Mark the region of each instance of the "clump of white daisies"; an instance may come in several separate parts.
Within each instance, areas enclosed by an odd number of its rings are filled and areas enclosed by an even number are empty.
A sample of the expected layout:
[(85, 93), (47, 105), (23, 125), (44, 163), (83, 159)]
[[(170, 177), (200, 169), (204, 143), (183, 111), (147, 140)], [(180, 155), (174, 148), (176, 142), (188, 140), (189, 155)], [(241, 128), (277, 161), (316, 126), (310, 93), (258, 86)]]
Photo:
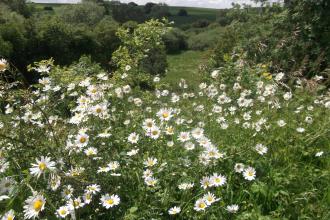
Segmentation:
[[(227, 195), (225, 188), (232, 189), (235, 184), (248, 185), (257, 179), (261, 181), (265, 174), (255, 161), (267, 160), (275, 149), (271, 141), (265, 139), (267, 132), (273, 129), (283, 130), (291, 125), (291, 131), (298, 138), (309, 132), (309, 128), (316, 120), (313, 112), (315, 108), (330, 108), (330, 101), (326, 98), (320, 98), (307, 106), (297, 106), (289, 112), (298, 118), (300, 114), (305, 114), (301, 120), (291, 121), (276, 112), (289, 107), (295, 97), (291, 91), (281, 90), (283, 74), (277, 74), (272, 82), (261, 78), (246, 85), (238, 75), (232, 84), (220, 81), (222, 70), (218, 69), (211, 72), (212, 83), (200, 83), (198, 92), (191, 92), (186, 81), (181, 79), (179, 83), (180, 91), (172, 91), (158, 87), (153, 94), (148, 93), (148, 98), (144, 97), (145, 93), (139, 92), (133, 93), (133, 88), (128, 83), (114, 84), (106, 72), (86, 77), (77, 82), (57, 85), (56, 79), (46, 76), (39, 80), (39, 87), (34, 90), (26, 103), (8, 103), (4, 108), (5, 115), (11, 118), (9, 125), (19, 129), (6, 130), (14, 137), (21, 137), (15, 133), (24, 128), (30, 141), (38, 140), (42, 151), (33, 150), (30, 146), (23, 148), (35, 156), (9, 159), (9, 152), (17, 146), (8, 139), (0, 142), (5, 147), (0, 149), (0, 202), (6, 202), (16, 198), (16, 193), (21, 193), (15, 187), (21, 184), (26, 188), (25, 201), (21, 205), (23, 212), (19, 213), (20, 208), (8, 205), (9, 209), (2, 213), (1, 219), (52, 217), (74, 219), (85, 210), (94, 210), (83, 217), (104, 218), (109, 215), (121, 218), (132, 207), (138, 205), (151, 207), (161, 196), (166, 207), (154, 206), (153, 210), (166, 219), (171, 215), (181, 215), (182, 219), (193, 215), (206, 214), (209, 209), (221, 209), (228, 213), (234, 214), (248, 208), (238, 202), (240, 191), (233, 191), (233, 195)], [(66, 118), (52, 110), (58, 102), (67, 102), (70, 114)], [(38, 65), (35, 70), (42, 73), (51, 73), (50, 65)], [(319, 147), (312, 156), (322, 159), (328, 153)], [(132, 67), (127, 65), (120, 79), (124, 82), (129, 76)], [(0, 58), (0, 71), (4, 72), (8, 67), (8, 62)], [(7, 122), (0, 122), (0, 130), (8, 126)], [(242, 136), (247, 140), (233, 146)], [(162, 80), (157, 76), (152, 81), (157, 84)], [(12, 171), (24, 170), (21, 175)], [(268, 115), (271, 109), (274, 120)], [(233, 140), (229, 143), (222, 140)]]

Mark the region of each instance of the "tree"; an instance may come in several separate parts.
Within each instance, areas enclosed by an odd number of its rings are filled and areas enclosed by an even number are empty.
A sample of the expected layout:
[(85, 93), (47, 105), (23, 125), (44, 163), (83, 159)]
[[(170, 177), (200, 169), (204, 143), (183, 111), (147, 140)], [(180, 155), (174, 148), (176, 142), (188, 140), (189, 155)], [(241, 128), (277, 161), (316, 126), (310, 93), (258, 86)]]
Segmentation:
[(156, 4), (157, 3), (149, 2), (145, 4), (144, 9), (145, 13), (148, 14), (150, 13), (152, 8), (156, 5)]
[(26, 0), (0, 0), (0, 7), (3, 4), (8, 6), (11, 10), (16, 12), (24, 16), (24, 17), (28, 17), (31, 16), (31, 12), (29, 8), (26, 3)]
[(64, 6), (60, 12), (60, 16), (63, 20), (63, 21), (74, 24), (78, 24), (82, 23), (87, 25), (92, 26), (96, 25), (104, 17), (105, 11), (104, 7), (101, 6), (94, 2), (89, 1), (85, 1), (82, 3), (74, 5), (70, 5)]
[(188, 16), (188, 14), (187, 10), (183, 9), (180, 9), (178, 13), (178, 16)]

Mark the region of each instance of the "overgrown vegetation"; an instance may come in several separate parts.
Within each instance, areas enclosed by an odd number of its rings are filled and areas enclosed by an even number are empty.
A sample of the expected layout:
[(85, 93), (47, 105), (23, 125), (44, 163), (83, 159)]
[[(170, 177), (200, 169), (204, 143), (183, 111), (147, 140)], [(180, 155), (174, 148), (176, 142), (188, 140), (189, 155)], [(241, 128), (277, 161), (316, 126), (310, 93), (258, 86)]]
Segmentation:
[[(0, 27), (0, 77), (0, 213), (1, 219), (146, 219), (235, 219), (239, 220), (274, 219), (294, 220), (299, 219), (330, 219), (330, 110), (330, 98), (327, 73), (329, 49), (326, 39), (328, 32), (327, 1), (285, 1), (283, 5), (268, 5), (262, 0), (262, 7), (236, 6), (218, 12), (222, 15), (215, 21), (200, 19), (173, 28), (166, 18), (159, 20), (149, 17), (144, 20), (113, 21), (111, 7), (101, 0), (89, 0), (77, 5), (67, 5), (35, 12), (20, 0), (1, 1), (0, 18), (2, 23)], [(121, 9), (141, 10), (144, 15), (165, 5), (148, 4), (142, 7), (130, 2)], [(25, 75), (36, 77), (27, 83), (21, 73), (26, 68)], [(193, 14), (189, 9), (187, 15), (174, 14), (185, 19)], [(167, 65), (166, 51), (170, 54)], [(25, 10), (32, 13), (23, 14)]]

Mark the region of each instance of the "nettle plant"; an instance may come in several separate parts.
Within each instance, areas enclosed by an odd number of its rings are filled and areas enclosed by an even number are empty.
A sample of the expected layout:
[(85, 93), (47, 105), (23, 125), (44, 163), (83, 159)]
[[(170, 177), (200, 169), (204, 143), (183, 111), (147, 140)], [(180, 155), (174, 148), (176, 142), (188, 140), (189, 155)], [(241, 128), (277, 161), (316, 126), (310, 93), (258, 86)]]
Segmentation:
[[(135, 30), (134, 39), (128, 31), (120, 30), (118, 35), (126, 37), (125, 43), (114, 55), (119, 69), (111, 75), (103, 71), (84, 58), (74, 65), (64, 68), (54, 65), (52, 60), (44, 61), (32, 65), (28, 68), (44, 74), (38, 84), (19, 92), (9, 89), (1, 91), (4, 105), (0, 126), (0, 196), (0, 208), (3, 219), (56, 219), (61, 218), (76, 219), (221, 219), (296, 218), (302, 213), (307, 216), (321, 215), (327, 212), (327, 207), (313, 207), (313, 201), (320, 198), (324, 192), (313, 190), (313, 183), (326, 186), (329, 180), (326, 169), (329, 165), (328, 158), (329, 138), (328, 133), (330, 100), (327, 96), (306, 97), (302, 87), (291, 91), (283, 82), (285, 75), (281, 73), (274, 75), (264, 74), (265, 67), (249, 67), (240, 59), (229, 59), (222, 68), (210, 71), (194, 93), (187, 89), (186, 81), (180, 80), (180, 90), (161, 89), (163, 80), (159, 77), (149, 78), (155, 91), (141, 90), (137, 85), (141, 75), (147, 75), (138, 67), (147, 47), (154, 48), (167, 26), (156, 21), (150, 21)], [(311, 205), (304, 210), (299, 209), (307, 203)], [(323, 170), (323, 176), (314, 175)]]

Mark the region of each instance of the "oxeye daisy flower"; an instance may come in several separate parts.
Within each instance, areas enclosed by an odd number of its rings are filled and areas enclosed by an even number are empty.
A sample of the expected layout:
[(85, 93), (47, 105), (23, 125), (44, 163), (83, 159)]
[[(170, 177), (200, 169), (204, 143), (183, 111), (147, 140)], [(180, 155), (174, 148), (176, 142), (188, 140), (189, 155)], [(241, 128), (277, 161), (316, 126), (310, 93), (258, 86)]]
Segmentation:
[(231, 213), (235, 213), (239, 210), (239, 206), (235, 204), (231, 204), (233, 205), (228, 205), (226, 208), (227, 211)]
[(192, 188), (193, 188), (194, 184), (195, 183), (181, 183), (183, 184), (179, 184), (178, 187), (180, 190), (186, 190)]
[(96, 194), (99, 192), (100, 192), (101, 189), (99, 185), (95, 184), (93, 184), (88, 186), (87, 186), (85, 190), (85, 192), (89, 193)]
[(299, 127), (295, 130), (300, 133), (301, 133), (305, 132), (305, 128)]
[(220, 174), (219, 175), (216, 173), (215, 173), (210, 177), (211, 183), (212, 181), (213, 186), (222, 186), (226, 184), (226, 179), (227, 181), (226, 177)]
[(180, 132), (178, 139), (180, 142), (185, 142), (189, 140), (190, 140), (190, 133), (188, 132)]
[(50, 187), (53, 191), (57, 190), (61, 183), (61, 177), (53, 173), (52, 173), (49, 178), (49, 182), (48, 182)]
[(143, 173), (143, 178), (152, 177), (153, 173), (150, 169), (146, 169)]
[(173, 135), (174, 133), (174, 128), (171, 126), (167, 126), (165, 129), (165, 133), (168, 135)]
[(315, 156), (316, 157), (320, 157), (325, 153), (322, 151), (320, 151), (316, 153)]
[(156, 158), (148, 157), (150, 158), (146, 158), (148, 159), (144, 161), (144, 165), (147, 167), (151, 167), (157, 164), (157, 159)]
[(38, 194), (31, 196), (25, 201), (26, 205), (22, 208), (24, 208), (24, 218), (27, 219), (36, 218), (39, 214), (42, 210), (43, 211), (45, 206), (46, 200), (42, 195)]
[(144, 120), (143, 124), (143, 128), (147, 131), (148, 131), (155, 126), (155, 121), (153, 119), (149, 118), (148, 118)]
[(8, 66), (8, 62), (4, 59), (0, 59), (0, 72), (4, 72), (7, 68)]
[(209, 206), (213, 203), (220, 200), (221, 199), (217, 199), (215, 195), (212, 193), (209, 192), (203, 196), (203, 198), (206, 204)]
[(277, 123), (279, 127), (282, 127), (286, 125), (286, 122), (283, 120), (278, 120)]
[(87, 192), (87, 194), (86, 192), (83, 196), (83, 199), (85, 204), (90, 204), (90, 202), (91, 202), (93, 197), (92, 193)]
[(83, 133), (79, 133), (76, 137), (76, 143), (79, 147), (83, 147), (87, 146), (89, 140), (89, 136), (87, 134)]
[(36, 163), (35, 164), (31, 164), (32, 166), (32, 168), (30, 168), (30, 173), (35, 176), (39, 177), (43, 172), (44, 174), (47, 170), (54, 171), (55, 169), (55, 162), (51, 161), (51, 158), (42, 156), (41, 157), (40, 159), (36, 159)]
[(204, 199), (199, 199), (195, 202), (194, 209), (194, 210), (199, 211), (204, 211), (208, 206), (205, 201)]
[(10, 210), (4, 214), (1, 218), (1, 220), (14, 220), (15, 216), (14, 211), (12, 210)]
[(156, 115), (158, 116), (161, 121), (169, 121), (173, 116), (173, 111), (172, 109), (162, 108), (164, 109), (160, 109), (157, 113)]
[(192, 130), (191, 133), (193, 137), (193, 138), (197, 139), (201, 139), (199, 138), (203, 137), (204, 133), (204, 129), (200, 128), (196, 128)]
[(244, 169), (244, 164), (242, 163), (236, 163), (234, 169), (236, 173), (242, 173)]
[(250, 181), (254, 180), (256, 176), (256, 172), (254, 168), (251, 167), (247, 167), (249, 168), (244, 169), (243, 174), (244, 178), (249, 181)]
[(110, 169), (107, 165), (107, 167), (99, 167), (97, 171), (97, 173), (105, 173), (110, 171)]
[(85, 151), (84, 149), (84, 153), (88, 156), (93, 156), (97, 154), (98, 150), (97, 149), (93, 147), (91, 147), (87, 148)]
[(181, 212), (181, 208), (176, 206), (173, 207), (168, 210), (169, 215), (170, 214), (171, 215), (175, 215)]
[(101, 202), (100, 204), (107, 209), (111, 208), (115, 206), (119, 205), (120, 201), (120, 197), (118, 195), (114, 195), (114, 194), (110, 196), (109, 194), (104, 194), (106, 195), (102, 195), (101, 200), (100, 198)]
[(207, 177), (203, 177), (201, 181), (200, 180), (201, 187), (205, 189), (213, 185), (212, 181), (211, 181), (210, 177), (206, 176)]
[(126, 153), (127, 156), (132, 156), (136, 155), (139, 151), (139, 149), (134, 149)]
[(156, 178), (152, 177), (148, 177), (146, 178), (145, 179), (145, 184), (146, 182), (147, 186), (151, 186), (152, 187), (156, 185), (158, 181)]
[(128, 136), (128, 142), (133, 143), (131, 144), (136, 144), (137, 143), (139, 139), (139, 135), (134, 132), (132, 133)]
[(106, 115), (107, 111), (107, 108), (106, 104), (98, 104), (92, 107), (92, 114), (99, 117), (104, 117), (102, 116)]
[(62, 196), (66, 199), (70, 199), (72, 196), (74, 190), (72, 186), (70, 185), (66, 185), (68, 186), (65, 186), (62, 192)]
[(66, 206), (62, 206), (56, 210), (56, 213), (55, 213), (58, 218), (65, 218), (70, 212), (69, 208)]
[(263, 155), (267, 153), (268, 149), (267, 147), (262, 144), (257, 144), (255, 148), (258, 154)]
[(84, 206), (85, 206), (85, 202), (84, 204), (79, 196), (78, 198), (72, 199), (69, 200), (67, 204), (67, 206), (70, 208), (68, 209), (75, 210), (81, 208)]
[(150, 129), (149, 136), (153, 139), (158, 139), (160, 135), (160, 129), (158, 127), (154, 127)]
[(113, 171), (119, 168), (120, 164), (118, 163), (120, 162), (115, 161), (108, 163), (108, 165), (109, 169)]
[(14, 189), (14, 187), (16, 183), (14, 179), (10, 177), (6, 177), (0, 180), (0, 195), (9, 194), (11, 194)]

